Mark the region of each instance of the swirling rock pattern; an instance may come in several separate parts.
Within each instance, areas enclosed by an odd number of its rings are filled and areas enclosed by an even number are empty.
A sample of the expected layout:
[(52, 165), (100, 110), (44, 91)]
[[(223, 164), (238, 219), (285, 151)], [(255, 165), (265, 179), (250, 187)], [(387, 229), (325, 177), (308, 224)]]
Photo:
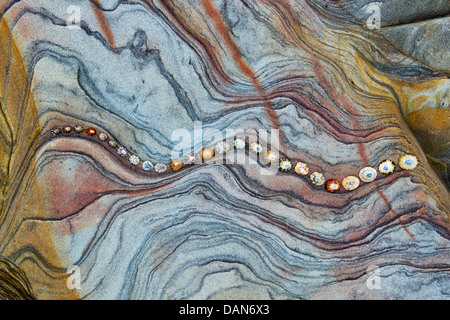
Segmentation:
[[(353, 1), (298, 0), (100, 1), (78, 1), (76, 11), (68, 10), (72, 1), (5, 1), (0, 2), (2, 15), (0, 40), (2, 189), (0, 231), (0, 253), (9, 277), (1, 276), (2, 297), (20, 298), (109, 299), (448, 299), (450, 274), (449, 244), (450, 234), (448, 179), (448, 108), (450, 83), (446, 61), (438, 67), (415, 51), (401, 52), (393, 32), (366, 29), (359, 8), (367, 4)], [(404, 153), (416, 154), (420, 165), (413, 171), (398, 170), (349, 192), (330, 193), (295, 174), (262, 175), (260, 163), (193, 165), (175, 173), (147, 175), (138, 171), (98, 141), (75, 135), (51, 136), (50, 130), (67, 124), (94, 127), (107, 133), (140, 157), (168, 163), (177, 141), (172, 140), (173, 130), (182, 129), (192, 132), (196, 121), (202, 121), (204, 136), (194, 139), (195, 149), (218, 142), (211, 128), (225, 133), (227, 129), (280, 129), (280, 151), (289, 158), (303, 160), (314, 170), (339, 180), (387, 158), (395, 160)], [(80, 287), (67, 286), (74, 275), (67, 271), (70, 266), (79, 267)], [(390, 17), (386, 26), (410, 22), (412, 17), (422, 17), (419, 11), (393, 22)], [(78, 28), (68, 23), (78, 9), (81, 17)], [(381, 281), (371, 286), (374, 275)]]

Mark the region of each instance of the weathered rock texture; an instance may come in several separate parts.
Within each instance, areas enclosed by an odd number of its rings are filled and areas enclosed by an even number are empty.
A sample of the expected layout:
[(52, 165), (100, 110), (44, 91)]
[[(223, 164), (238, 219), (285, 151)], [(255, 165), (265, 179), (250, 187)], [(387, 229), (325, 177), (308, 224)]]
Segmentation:
[[(448, 179), (449, 86), (448, 43), (438, 38), (448, 38), (448, 1), (439, 1), (428, 17), (425, 1), (414, 1), (418, 7), (404, 5), (406, 1), (394, 1), (393, 11), (382, 11), (382, 29), (369, 31), (364, 23), (364, 1), (277, 0), (121, 1), (78, 2), (81, 20), (78, 28), (69, 28), (72, 1), (5, 1), (0, 1), (2, 16), (0, 32), (1, 172), (0, 252), (9, 276), (0, 276), (3, 288), (14, 287), (10, 298), (121, 299), (292, 299), (410, 299), (449, 299), (450, 233)], [(200, 145), (214, 145), (218, 140), (205, 129), (280, 129), (280, 151), (289, 158), (306, 162), (312, 170), (341, 181), (346, 175), (357, 175), (360, 168), (377, 165), (382, 159), (396, 159), (407, 152), (417, 155), (420, 165), (413, 171), (397, 170), (391, 175), (383, 175), (353, 191), (332, 194), (295, 173), (261, 175), (262, 164), (227, 165), (215, 164), (195, 165), (161, 175), (137, 171), (112, 149), (86, 135), (66, 134), (52, 137), (50, 130), (67, 124), (93, 128), (106, 132), (143, 159), (170, 163), (174, 129), (192, 130), (196, 121), (202, 121), (205, 136), (194, 141), (196, 153)], [(82, 287), (70, 289), (68, 266), (79, 266)], [(368, 286), (373, 275), (381, 277), (379, 289)]]

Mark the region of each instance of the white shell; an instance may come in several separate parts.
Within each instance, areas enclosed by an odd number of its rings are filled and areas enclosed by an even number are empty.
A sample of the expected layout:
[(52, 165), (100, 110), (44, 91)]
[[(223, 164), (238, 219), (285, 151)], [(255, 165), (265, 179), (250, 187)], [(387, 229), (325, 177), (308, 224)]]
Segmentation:
[(221, 154), (223, 154), (227, 152), (229, 150), (230, 146), (228, 143), (224, 142), (220, 142), (216, 145), (215, 150), (215, 151)]
[(361, 169), (359, 173), (359, 178), (364, 182), (371, 182), (375, 180), (377, 176), (377, 172), (374, 168), (370, 167), (366, 167), (362, 169)]
[(412, 170), (416, 168), (418, 164), (418, 161), (416, 156), (407, 154), (400, 157), (400, 158), (398, 162), (399, 165), (402, 169), (407, 170)]
[(394, 172), (395, 168), (395, 164), (390, 160), (385, 160), (380, 163), (378, 168), (381, 173), (385, 174), (389, 174)]
[(238, 138), (234, 141), (234, 145), (236, 149), (244, 149), (246, 145), (245, 141), (242, 139)]
[(255, 142), (253, 142), (250, 146), (251, 151), (256, 152), (254, 153), (258, 153), (262, 152), (263, 148), (261, 145)]
[(128, 151), (123, 147), (119, 147), (117, 150), (118, 154), (122, 156), (126, 156), (128, 153)]
[(158, 173), (162, 173), (166, 171), (168, 166), (163, 163), (157, 163), (155, 166), (154, 170)]
[(128, 160), (129, 160), (130, 163), (134, 165), (138, 165), (140, 162), (140, 161), (139, 157), (135, 155), (131, 155)]
[(149, 171), (153, 170), (154, 166), (152, 162), (147, 160), (143, 162), (142, 165), (143, 170), (148, 171)]

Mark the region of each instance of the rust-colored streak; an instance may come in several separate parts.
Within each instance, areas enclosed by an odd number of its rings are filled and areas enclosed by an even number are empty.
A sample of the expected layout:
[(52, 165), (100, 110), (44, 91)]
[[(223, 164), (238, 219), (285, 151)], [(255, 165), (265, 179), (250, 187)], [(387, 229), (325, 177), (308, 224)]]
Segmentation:
[[(405, 232), (409, 235), (412, 240), (415, 240), (415, 237), (413, 235), (406, 226), (402, 225), (403, 228)], [(402, 221), (402, 219), (398, 219), (400, 220), (401, 223)]]
[[(193, 50), (197, 52), (200, 56), (202, 54), (197, 50), (203, 50), (205, 60), (209, 62), (210, 68), (206, 70), (210, 75), (215, 74), (220, 77), (220, 82), (225, 86), (232, 85), (233, 81), (229, 77), (224, 71), (217, 57), (214, 53), (213, 47), (209, 45), (205, 38), (199, 33), (195, 31), (195, 27), (192, 23), (188, 21), (188, 17), (184, 17), (182, 13), (178, 11), (173, 3), (169, 1), (161, 1), (159, 5), (167, 11), (167, 15), (165, 16), (171, 24), (187, 37), (186, 42), (189, 43), (197, 43), (200, 47), (192, 46)], [(142, 0), (146, 5), (154, 11), (162, 14), (154, 5), (150, 0)]]
[[(322, 71), (322, 67), (320, 62), (317, 58), (313, 57), (313, 69), (319, 82), (330, 92), (333, 97), (335, 97), (337, 103), (341, 103), (346, 109), (351, 111), (356, 114), (356, 109), (352, 105), (342, 94), (335, 90)], [(357, 146), (360, 157), (365, 166), (370, 166), (365, 147), (364, 143), (358, 142)], [(388, 207), (391, 213), (397, 216), (397, 212), (393, 209), (389, 201), (383, 192), (379, 188), (376, 183), (376, 191), (379, 196)], [(351, 121), (355, 129), (359, 130), (363, 129), (358, 121)], [(403, 229), (414, 241), (415, 239), (412, 233), (403, 225), (402, 224)], [(401, 219), (398, 220), (402, 221)]]
[[(398, 214), (392, 207), (389, 201), (382, 191), (379, 188), (379, 186), (377, 182), (375, 180), (374, 185), (375, 183), (377, 193), (383, 201), (388, 207), (389, 208), (389, 212), (393, 214), (394, 216), (398, 216)], [(403, 225), (404, 220), (403, 222), (402, 216), (397, 219), (402, 223), (402, 227), (405, 231), (411, 238), (413, 240), (415, 240), (415, 238), (412, 233), (408, 230), (406, 226)]]
[[(200, 0), (207, 14), (214, 23), (217, 30), (220, 36), (231, 53), (232, 58), (243, 74), (245, 76), (250, 79), (253, 85), (263, 102), (266, 115), (269, 117), (273, 128), (278, 129), (280, 128), (279, 120), (275, 110), (272, 109), (271, 102), (261, 83), (252, 69), (243, 58), (238, 46), (229, 33), (226, 25), (222, 18), (220, 13), (211, 0)], [(282, 132), (280, 132), (280, 150), (283, 151), (284, 147)]]
[(102, 31), (111, 48), (114, 49), (116, 48), (115, 41), (110, 27), (107, 19), (104, 13), (100, 8), (98, 3), (97, 0), (92, 0), (90, 3), (93, 11), (99, 24)]
[[(351, 111), (356, 115), (356, 109), (352, 105), (342, 94), (335, 90), (335, 89), (325, 76), (323, 72), (321, 63), (318, 58), (312, 56), (313, 65), (313, 69), (317, 79), (331, 94), (332, 97), (335, 97), (337, 103), (341, 103), (347, 110)], [(357, 145), (359, 155), (365, 166), (370, 166), (364, 144), (359, 142)], [(353, 126), (357, 130), (362, 130), (361, 124), (357, 121), (352, 121)]]

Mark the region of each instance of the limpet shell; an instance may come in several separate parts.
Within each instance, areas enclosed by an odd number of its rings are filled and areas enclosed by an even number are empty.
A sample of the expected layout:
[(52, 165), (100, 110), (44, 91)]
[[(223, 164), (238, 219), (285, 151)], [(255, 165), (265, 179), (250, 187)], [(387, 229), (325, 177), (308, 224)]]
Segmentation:
[(310, 180), (311, 180), (313, 184), (318, 185), (323, 185), (325, 181), (323, 174), (318, 172), (313, 172), (310, 176)]
[(386, 159), (380, 163), (378, 168), (379, 172), (383, 173), (384, 174), (389, 174), (393, 173), (395, 169), (395, 165), (393, 161), (388, 159)]
[(291, 161), (290, 161), (287, 159), (281, 159), (279, 163), (279, 169), (283, 171), (288, 171), (292, 169), (292, 165)]
[(270, 150), (266, 151), (264, 155), (264, 159), (268, 162), (274, 162), (278, 160), (278, 155), (274, 152)]
[(349, 190), (349, 191), (354, 190), (359, 187), (360, 183), (360, 181), (358, 177), (354, 176), (346, 176), (342, 181), (342, 185), (344, 189)]
[(398, 163), (399, 167), (405, 170), (413, 170), (417, 167), (418, 163), (418, 161), (417, 157), (413, 155), (406, 154), (399, 158), (399, 159)]
[(359, 173), (359, 178), (364, 182), (371, 182), (375, 180), (377, 176), (377, 172), (374, 168), (370, 167), (366, 167), (362, 169), (361, 169)]
[(309, 169), (308, 165), (302, 162), (298, 162), (295, 167), (295, 172), (300, 175), (307, 175), (309, 173)]

